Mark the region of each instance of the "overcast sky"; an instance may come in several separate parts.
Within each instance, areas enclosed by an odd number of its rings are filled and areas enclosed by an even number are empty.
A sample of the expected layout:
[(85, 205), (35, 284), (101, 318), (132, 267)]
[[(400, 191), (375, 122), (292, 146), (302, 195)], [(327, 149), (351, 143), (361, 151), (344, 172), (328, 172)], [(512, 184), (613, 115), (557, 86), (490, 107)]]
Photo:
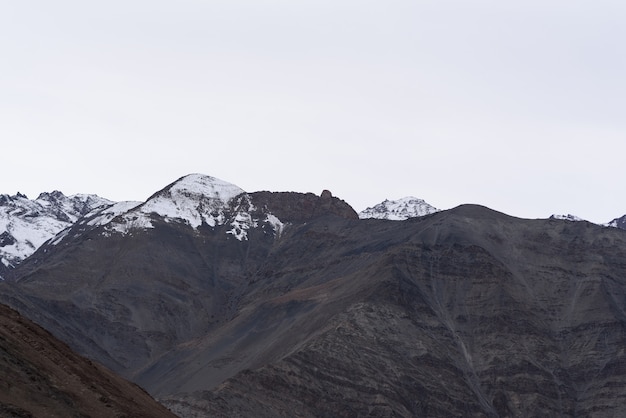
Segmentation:
[(383, 200), (413, 195), (445, 210), (463, 203), (478, 203), (515, 216), (530, 218), (547, 217), (553, 213), (571, 213), (595, 222), (606, 222), (626, 213), (626, 3), (622, 0), (541, 0), (513, 1), (491, 0), (286, 1), (132, 0), (86, 1), (0, 0), (0, 135), (2, 147), (0, 193), (22, 192), (35, 199), (39, 192), (57, 189), (67, 194), (94, 193), (113, 200), (142, 200), (184, 174), (199, 172), (229, 181), (248, 191), (260, 190), (314, 192), (328, 189), (359, 211)]

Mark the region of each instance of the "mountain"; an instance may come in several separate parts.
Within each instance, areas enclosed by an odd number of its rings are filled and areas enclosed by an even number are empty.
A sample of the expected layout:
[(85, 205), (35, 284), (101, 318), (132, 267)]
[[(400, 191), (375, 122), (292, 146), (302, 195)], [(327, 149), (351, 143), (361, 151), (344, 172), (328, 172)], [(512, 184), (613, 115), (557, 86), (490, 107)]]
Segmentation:
[(89, 230), (101, 228), (103, 236), (124, 235), (155, 228), (157, 223), (163, 223), (189, 227), (195, 231), (205, 229), (218, 230), (240, 241), (247, 241), (249, 230), (261, 230), (266, 234), (279, 236), (286, 222), (301, 221), (325, 213), (332, 213), (349, 218), (359, 218), (353, 209), (344, 202), (332, 197), (329, 191), (324, 190), (319, 198), (313, 194), (258, 192), (248, 193), (237, 186), (213, 177), (199, 174), (190, 174), (179, 179), (153, 195), (145, 203), (121, 202), (90, 212), (77, 221), (74, 225), (56, 236), (49, 244), (56, 246), (70, 235), (79, 236)]
[(490, 416), (623, 416), (626, 411), (626, 304), (626, 236), (623, 230), (555, 219), (522, 220), (480, 206), (467, 205), (400, 222), (377, 219), (360, 219), (350, 206), (327, 191), (317, 195), (310, 193), (245, 192), (233, 185), (208, 176), (192, 175), (179, 179), (139, 205), (115, 205), (91, 212), (48, 242), (16, 267), (12, 279), (0, 283), (0, 298), (87, 357), (94, 359), (143, 387), (180, 416)]
[(14, 278), (2, 290), (6, 301), (51, 331), (81, 353), (93, 358), (129, 378), (135, 378), (144, 368), (177, 345), (205, 335), (237, 314), (238, 303), (249, 276), (268, 255), (273, 245), (282, 235), (284, 228), (325, 215), (357, 220), (358, 216), (350, 206), (325, 191), (319, 197), (313, 194), (260, 192), (248, 193), (210, 176), (190, 175), (177, 180), (138, 206), (118, 204), (92, 212), (48, 242), (16, 268)]
[(46, 241), (62, 230), (70, 226), (82, 216), (96, 208), (112, 204), (112, 202), (94, 195), (78, 194), (69, 197), (58, 191), (50, 193), (41, 193), (36, 200), (30, 200), (24, 195), (19, 193), (13, 196), (5, 195), (0, 195), (0, 277), (4, 276), (7, 272), (33, 253)]
[(262, 268), (253, 274), (241, 299), (239, 314), (215, 331), (176, 348), (154, 364), (138, 381), (145, 383), (159, 381), (151, 390), (180, 415), (305, 416), (620, 416), (624, 414), (626, 359), (623, 354), (626, 323), (623, 301), (626, 297), (626, 234), (589, 224), (549, 220), (520, 220), (477, 206), (464, 206), (398, 224), (376, 220), (357, 221), (324, 217), (287, 230)]
[(386, 200), (372, 207), (369, 207), (359, 213), (360, 219), (367, 219), (372, 218), (377, 219), (400, 220), (405, 220), (410, 218), (419, 217), (440, 211), (423, 200), (413, 197), (405, 197), (398, 200)]
[(66, 417), (75, 416), (108, 417), (126, 416), (139, 417), (175, 417), (170, 412), (137, 386), (126, 381), (103, 367), (73, 353), (68, 346), (54, 338), (49, 333), (5, 305), (0, 305), (0, 368), (2, 372), (0, 383), (0, 417)]

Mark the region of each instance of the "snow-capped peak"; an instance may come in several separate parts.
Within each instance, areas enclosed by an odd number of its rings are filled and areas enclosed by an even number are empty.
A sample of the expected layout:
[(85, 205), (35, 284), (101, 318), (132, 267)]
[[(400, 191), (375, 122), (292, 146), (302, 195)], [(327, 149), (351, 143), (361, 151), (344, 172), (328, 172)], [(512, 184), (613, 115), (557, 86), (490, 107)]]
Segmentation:
[(244, 193), (244, 190), (235, 185), (211, 176), (196, 173), (184, 176), (169, 185), (149, 199), (148, 202), (159, 196), (166, 195), (173, 200), (179, 198), (182, 200), (191, 198), (193, 199), (206, 198), (217, 201), (226, 202), (240, 194)]
[(372, 207), (369, 207), (359, 213), (359, 218), (364, 219), (371, 218), (393, 220), (405, 220), (411, 218), (423, 216), (440, 211), (420, 198), (409, 196), (396, 200), (386, 200)]
[(50, 193), (41, 193), (37, 199), (31, 200), (24, 195), (19, 193), (14, 196), (0, 195), (0, 260), (5, 267), (9, 268), (14, 266), (30, 255), (46, 241), (53, 237), (62, 230), (73, 224), (77, 219), (96, 208), (111, 205), (112, 201), (93, 195), (78, 195), (66, 196), (58, 190)]
[(284, 226), (280, 220), (265, 209), (255, 207), (250, 200), (250, 196), (242, 189), (237, 186), (214, 177), (200, 174), (190, 174), (179, 179), (153, 195), (147, 201), (117, 217), (111, 219), (105, 229), (104, 234), (115, 232), (126, 234), (138, 229), (154, 228), (153, 222), (157, 217), (166, 222), (182, 222), (196, 229), (204, 224), (212, 228), (220, 226), (226, 226), (225, 234), (230, 234), (240, 241), (248, 240), (248, 230), (267, 224), (273, 229), (275, 234), (279, 236)]
[(198, 174), (190, 174), (179, 179), (162, 190), (156, 193), (134, 211), (145, 216), (156, 214), (168, 220), (182, 220), (197, 229), (203, 222), (211, 226), (224, 224), (224, 211), (229, 201), (245, 191), (237, 186), (214, 177)]

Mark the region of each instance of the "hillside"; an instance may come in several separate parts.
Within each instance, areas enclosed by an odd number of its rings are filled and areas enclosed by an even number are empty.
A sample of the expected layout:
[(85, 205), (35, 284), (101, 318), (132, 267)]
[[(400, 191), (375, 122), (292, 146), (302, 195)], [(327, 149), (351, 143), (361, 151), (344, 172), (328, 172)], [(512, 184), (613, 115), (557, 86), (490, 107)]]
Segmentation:
[(49, 333), (4, 305), (0, 305), (0, 373), (2, 377), (0, 381), (0, 417), (60, 417), (79, 416), (102, 417), (173, 417), (175, 416), (151, 398), (146, 392), (99, 365), (81, 357), (72, 352), (67, 345), (57, 340)]

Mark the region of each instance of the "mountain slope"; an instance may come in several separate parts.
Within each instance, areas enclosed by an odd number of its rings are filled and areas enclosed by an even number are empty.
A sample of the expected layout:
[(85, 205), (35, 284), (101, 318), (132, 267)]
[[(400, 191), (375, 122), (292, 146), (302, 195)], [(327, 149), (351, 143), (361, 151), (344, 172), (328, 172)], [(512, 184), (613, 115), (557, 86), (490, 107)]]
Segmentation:
[(367, 219), (371, 218), (378, 219), (401, 220), (428, 215), (440, 211), (423, 200), (413, 197), (405, 197), (397, 200), (386, 200), (372, 207), (369, 207), (359, 213), (360, 219)]
[(0, 388), (0, 416), (13, 417), (59, 417), (80, 416), (103, 417), (129, 416), (138, 417), (171, 417), (175, 416), (160, 405), (141, 389), (100, 366), (76, 355), (64, 344), (54, 338), (47, 332), (4, 305), (0, 305), (0, 369), (1, 373)]
[[(303, 226), (273, 254), (270, 271), (261, 270), (251, 286), (239, 317), (230, 322), (222, 334), (214, 333), (170, 353), (163, 363), (182, 367), (163, 376), (151, 390), (173, 409), (191, 417), (195, 414), (281, 416), (365, 416), (595, 416), (621, 416), (625, 411), (624, 305), (615, 302), (626, 299), (626, 235), (588, 224), (551, 220), (530, 221), (510, 218), (481, 207), (468, 206), (399, 224), (374, 221), (355, 223), (321, 220)], [(210, 378), (228, 369), (240, 371), (221, 383)], [(179, 387), (184, 393), (163, 396)], [(293, 266), (294, 254), (305, 258)]]

